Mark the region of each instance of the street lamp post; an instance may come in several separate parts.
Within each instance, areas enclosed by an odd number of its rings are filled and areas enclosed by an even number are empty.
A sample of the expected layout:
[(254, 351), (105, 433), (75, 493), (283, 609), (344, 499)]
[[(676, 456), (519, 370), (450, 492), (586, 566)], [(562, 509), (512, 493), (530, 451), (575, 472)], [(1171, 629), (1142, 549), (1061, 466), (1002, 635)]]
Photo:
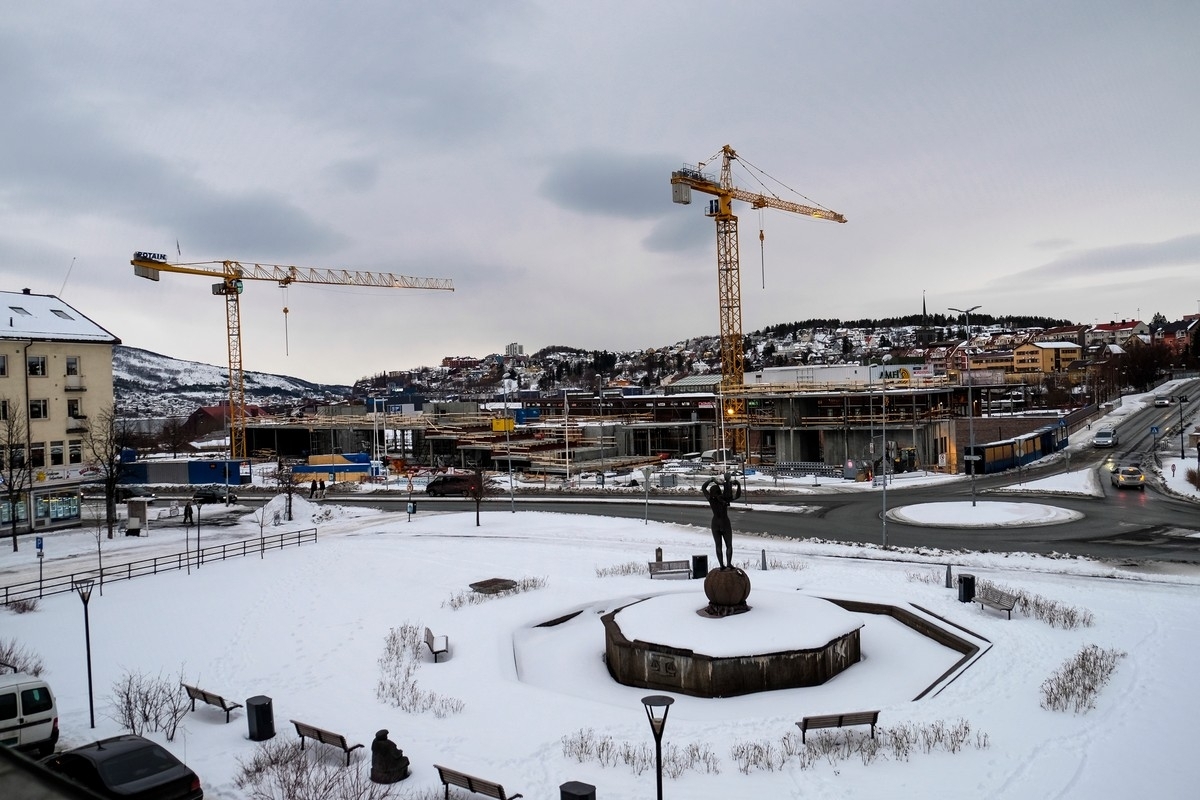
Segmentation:
[(662, 755), (661, 742), (667, 716), (675, 698), (665, 695), (652, 695), (641, 698), (650, 724), (656, 747), (657, 799), (662, 800), (663, 796), (662, 787)]
[[(972, 507), (976, 507), (976, 478), (978, 455), (974, 452), (975, 446), (973, 427), (973, 410), (972, 377), (969, 360), (969, 351), (964, 354), (967, 372), (969, 440), (971, 452), (967, 457), (971, 470)], [(982, 306), (976, 305), (968, 309), (949, 308), (949, 310), (964, 314), (966, 319), (967, 339), (968, 345), (971, 338), (970, 314)]]
[(1188, 399), (1186, 395), (1180, 395), (1175, 398), (1178, 405), (1180, 422), (1179, 432), (1180, 444), (1180, 457), (1181, 461), (1185, 458), (1184, 419), (1183, 408)]
[(85, 640), (87, 671), (90, 721), (90, 727), (95, 729), (92, 668), (90, 646), (90, 636), (89, 601), (94, 583), (94, 579), (86, 578), (74, 580), (73, 585), (83, 603), (85, 627)]

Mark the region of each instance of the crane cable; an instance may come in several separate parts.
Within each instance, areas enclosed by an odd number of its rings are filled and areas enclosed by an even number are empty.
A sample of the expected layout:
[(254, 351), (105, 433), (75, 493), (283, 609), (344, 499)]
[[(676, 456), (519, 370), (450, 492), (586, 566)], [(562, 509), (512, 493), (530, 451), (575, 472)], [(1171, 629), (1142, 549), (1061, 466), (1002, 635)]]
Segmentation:
[(762, 287), (765, 291), (765, 247), (764, 242), (765, 238), (763, 228), (764, 224), (763, 219), (763, 209), (758, 209), (760, 230), (759, 229), (760, 252), (760, 266)]
[(289, 309), (287, 305), (288, 288), (288, 284), (279, 284), (283, 294), (283, 301), (282, 312), (284, 316), (285, 356), (290, 355), (289, 350), (288, 327), (288, 319)]

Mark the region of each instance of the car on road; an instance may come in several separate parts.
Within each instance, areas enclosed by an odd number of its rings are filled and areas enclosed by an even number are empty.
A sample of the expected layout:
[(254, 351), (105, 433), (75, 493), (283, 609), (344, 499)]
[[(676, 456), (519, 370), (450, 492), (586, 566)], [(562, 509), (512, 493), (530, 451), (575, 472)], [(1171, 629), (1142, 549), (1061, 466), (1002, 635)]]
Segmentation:
[(1106, 427), (1100, 429), (1095, 435), (1092, 442), (1092, 446), (1096, 448), (1115, 447), (1118, 443), (1118, 436), (1114, 428)]
[(1110, 476), (1112, 486), (1120, 489), (1127, 488), (1135, 488), (1144, 491), (1145, 485), (1145, 476), (1140, 467), (1134, 466), (1127, 466), (1118, 468), (1113, 470)]
[[(156, 499), (156, 495), (146, 487), (138, 485), (130, 485), (123, 484), (115, 486), (115, 502), (127, 502), (131, 499), (144, 500), (149, 504), (153, 504)], [(81, 485), (81, 494), (92, 496), (102, 496), (106, 493), (104, 484), (93, 483)]]
[(426, 493), (432, 496), (441, 497), (450, 495), (467, 497), (471, 495), (476, 479), (473, 474), (443, 474), (432, 477), (425, 488)]
[(211, 487), (203, 487), (195, 491), (192, 497), (192, 502), (198, 505), (209, 504), (216, 504), (235, 503), (238, 497), (232, 492), (223, 487), (217, 486)]
[(122, 798), (128, 800), (203, 800), (203, 790), (198, 776), (161, 745), (137, 735), (126, 734), (90, 743), (77, 748), (52, 755), (42, 760), (42, 765), (104, 798)]
[(1165, 396), (1155, 396), (1152, 404), (1156, 407), (1165, 407), (1171, 405), (1171, 401), (1169, 397)]

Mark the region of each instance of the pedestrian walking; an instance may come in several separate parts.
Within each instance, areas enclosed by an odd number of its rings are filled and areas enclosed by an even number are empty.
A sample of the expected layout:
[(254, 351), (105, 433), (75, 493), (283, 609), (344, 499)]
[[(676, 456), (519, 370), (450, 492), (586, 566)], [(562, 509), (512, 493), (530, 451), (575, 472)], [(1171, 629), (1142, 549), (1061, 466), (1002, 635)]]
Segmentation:
[(310, 485), (309, 499), (313, 499), (316, 493), (317, 489), (317, 481), (313, 480)]
[(326, 485), (324, 480), (320, 480), (318, 485), (319, 497), (321, 499), (325, 499)]
[(189, 500), (185, 504), (183, 514), (183, 520), (186, 525), (191, 525), (193, 522), (193, 508)]
[(1174, 478), (1176, 473), (1176, 464), (1172, 463), (1171, 466), (1171, 472), (1172, 478)]

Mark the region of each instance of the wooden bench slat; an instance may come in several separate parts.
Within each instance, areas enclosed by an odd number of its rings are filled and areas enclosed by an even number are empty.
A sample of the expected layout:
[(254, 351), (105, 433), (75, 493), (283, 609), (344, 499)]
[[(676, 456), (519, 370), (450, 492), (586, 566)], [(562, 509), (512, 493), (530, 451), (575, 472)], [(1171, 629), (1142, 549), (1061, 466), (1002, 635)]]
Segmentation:
[(439, 636), (435, 636), (427, 626), (424, 633), (424, 641), (437, 663), (439, 655), (448, 653), (448, 637), (444, 635)]
[(311, 738), (321, 743), (339, 747), (345, 752), (347, 766), (349, 765), (351, 753), (358, 748), (362, 748), (363, 744), (350, 745), (344, 736), (306, 723), (290, 720), (301, 739), (301, 749), (304, 749), (305, 738)]
[(875, 729), (880, 711), (874, 710), (839, 714), (817, 715), (807, 716), (795, 724), (802, 730), (802, 743), (806, 742), (806, 733), (808, 729), (829, 728), (838, 728), (850, 725), (858, 725), (869, 724), (871, 728), (871, 736), (875, 739)]
[(974, 601), (980, 603), (981, 609), (985, 606), (989, 606), (998, 610), (1006, 612), (1007, 616), (1011, 621), (1011, 613), (1018, 599), (1013, 595), (991, 587), (983, 587), (976, 593)]
[(445, 788), (445, 797), (449, 799), (449, 789), (451, 785), (466, 789), (472, 792), (501, 800), (515, 800), (524, 796), (520, 793), (508, 795), (500, 784), (473, 776), (450, 768), (435, 764), (439, 777)]
[(669, 561), (652, 561), (648, 563), (649, 572), (652, 579), (658, 576), (663, 575), (684, 574), (690, 576), (691, 572), (691, 564), (686, 560), (673, 560)]
[(195, 712), (195, 704), (196, 700), (221, 708), (226, 714), (226, 723), (230, 722), (230, 714), (232, 710), (243, 707), (242, 704), (229, 701), (221, 696), (197, 687), (180, 682), (191, 701), (191, 711)]

